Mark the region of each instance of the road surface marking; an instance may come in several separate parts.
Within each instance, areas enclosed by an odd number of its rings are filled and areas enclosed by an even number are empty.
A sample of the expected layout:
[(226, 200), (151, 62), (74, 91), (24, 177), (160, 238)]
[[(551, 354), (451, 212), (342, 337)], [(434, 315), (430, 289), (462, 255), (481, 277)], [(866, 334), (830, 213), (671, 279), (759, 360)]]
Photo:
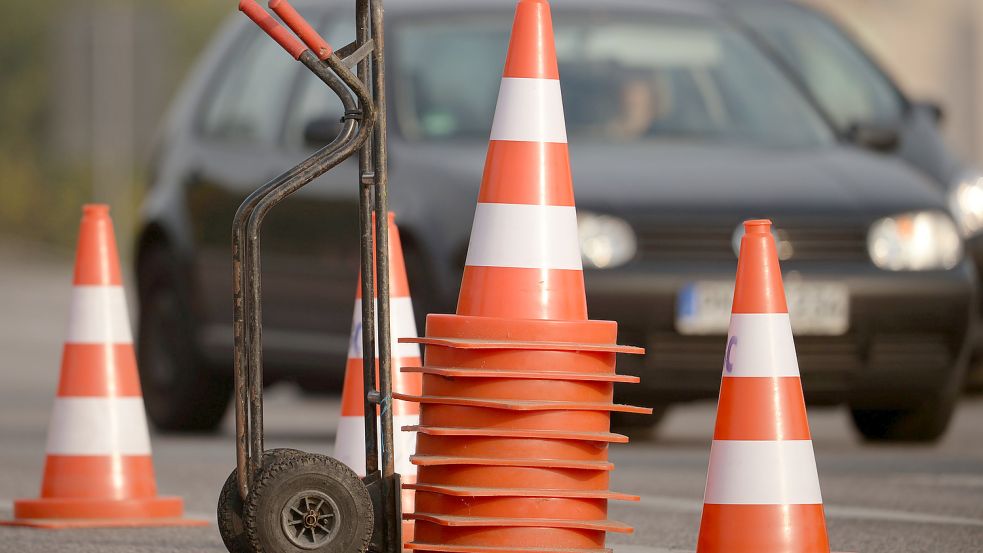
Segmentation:
[[(828, 517), (837, 519), (919, 523), (930, 524), (968, 526), (983, 527), (983, 520), (977, 519), (942, 515), (863, 507), (831, 505), (827, 503), (824, 508)], [(699, 501), (662, 496), (641, 496), (640, 505), (648, 508), (666, 510), (687, 513), (702, 513), (702, 503)]]

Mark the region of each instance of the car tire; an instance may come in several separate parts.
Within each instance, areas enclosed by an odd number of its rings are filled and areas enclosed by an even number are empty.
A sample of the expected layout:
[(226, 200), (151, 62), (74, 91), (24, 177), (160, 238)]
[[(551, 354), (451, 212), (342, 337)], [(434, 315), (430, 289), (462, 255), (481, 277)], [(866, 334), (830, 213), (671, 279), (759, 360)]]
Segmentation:
[(928, 398), (919, 405), (913, 408), (889, 410), (852, 408), (851, 413), (854, 425), (866, 441), (873, 442), (935, 442), (945, 434), (957, 404), (958, 394), (946, 391)]
[(161, 248), (145, 254), (139, 268), (141, 289), (138, 340), (138, 364), (145, 404), (149, 420), (158, 430), (170, 432), (206, 432), (216, 430), (222, 420), (231, 398), (232, 386), (231, 370), (225, 375), (205, 362), (198, 351), (194, 332), (195, 324), (187, 294), (183, 290), (174, 258)]
[(428, 314), (443, 312), (432, 275), (431, 270), (424, 255), (412, 240), (406, 240), (404, 247), (404, 258), (410, 289), (418, 335), (423, 336), (426, 330), (426, 319)]

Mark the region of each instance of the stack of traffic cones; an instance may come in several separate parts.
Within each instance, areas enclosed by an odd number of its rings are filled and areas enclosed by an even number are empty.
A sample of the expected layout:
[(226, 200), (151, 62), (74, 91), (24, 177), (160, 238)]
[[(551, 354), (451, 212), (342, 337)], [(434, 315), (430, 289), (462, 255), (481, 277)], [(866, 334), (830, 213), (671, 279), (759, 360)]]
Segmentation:
[[(357, 290), (342, 399), (342, 409), (333, 455), (361, 476), (365, 477), (365, 422), (362, 341), (362, 290), (360, 282)], [(393, 337), (417, 337), (417, 332), (413, 308), (399, 233), (392, 213), (388, 222), (390, 251), (391, 333)], [(415, 449), (416, 433), (402, 428), (416, 426), (419, 420), (419, 404), (394, 400), (393, 405), (394, 432), (393, 441), (396, 472), (400, 474), (404, 483), (416, 483), (417, 468), (409, 460)], [(393, 391), (408, 394), (420, 394), (422, 384), (421, 375), (396, 371), (396, 367), (417, 367), (421, 365), (419, 344), (394, 343), (391, 349), (393, 356)], [(413, 511), (414, 493), (411, 489), (402, 492), (402, 507), (405, 512)], [(403, 539), (410, 542), (413, 537), (413, 522), (405, 521), (403, 525)]]
[(40, 499), (15, 501), (14, 520), (2, 524), (52, 528), (201, 525), (207, 522), (182, 519), (183, 501), (176, 497), (158, 497), (152, 463), (149, 438), (113, 230), (107, 205), (86, 205), (83, 211), (74, 276), (74, 284), (68, 333), (63, 353), (59, 386), (48, 433), (47, 453)]
[(697, 553), (830, 553), (820, 488), (777, 253), (768, 221), (748, 221), (742, 242), (714, 436), (711, 450), (703, 513)]
[(631, 527), (606, 519), (609, 499), (638, 499), (609, 491), (608, 443), (628, 441), (626, 437), (609, 433), (611, 411), (646, 413), (650, 410), (612, 404), (614, 383), (638, 381), (615, 374), (616, 353), (643, 353), (640, 349), (616, 345), (617, 323), (588, 320), (574, 200), (549, 6), (545, 0), (521, 0), (518, 7), (468, 253), (457, 315), (429, 315), (426, 338), (406, 340), (427, 345), (425, 366), (408, 370), (423, 375), (422, 395), (396, 394), (397, 398), (422, 403), (416, 452), (411, 461), (419, 467), (418, 484), (405, 486), (416, 491), (416, 512), (405, 516), (416, 521), (416, 536), (409, 549), (468, 553), (515, 552), (603, 551), (606, 531), (631, 532)]

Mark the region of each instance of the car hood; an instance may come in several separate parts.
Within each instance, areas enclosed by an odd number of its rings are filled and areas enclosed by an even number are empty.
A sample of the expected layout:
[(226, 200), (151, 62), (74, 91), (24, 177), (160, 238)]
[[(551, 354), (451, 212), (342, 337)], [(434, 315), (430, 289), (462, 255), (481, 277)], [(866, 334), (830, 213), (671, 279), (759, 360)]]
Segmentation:
[[(571, 144), (571, 156), (578, 207), (616, 213), (622, 212), (715, 214), (746, 217), (789, 215), (867, 218), (923, 209), (945, 209), (944, 197), (928, 180), (892, 158), (844, 146), (834, 146), (812, 149), (789, 149), (717, 144), (652, 143), (642, 144)], [(484, 145), (447, 144), (412, 145), (394, 149), (394, 175), (404, 163), (432, 175), (440, 174), (476, 191), (480, 182), (486, 149)]]

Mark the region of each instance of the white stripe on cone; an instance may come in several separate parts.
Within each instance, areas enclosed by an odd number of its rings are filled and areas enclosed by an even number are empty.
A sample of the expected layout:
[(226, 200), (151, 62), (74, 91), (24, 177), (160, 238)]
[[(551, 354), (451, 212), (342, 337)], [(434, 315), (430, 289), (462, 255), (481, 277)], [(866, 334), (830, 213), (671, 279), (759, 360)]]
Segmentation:
[[(398, 343), (399, 338), (417, 337), (417, 332), (411, 297), (394, 297), (390, 299), (391, 335), (391, 348), (392, 356), (397, 359), (417, 359), (421, 357), (419, 344)], [(356, 299), (354, 308), (352, 332), (349, 344), (348, 359), (362, 359), (362, 304), (361, 299)], [(376, 356), (378, 359), (378, 342), (376, 342)], [(378, 314), (378, 306), (376, 302), (375, 314)], [(398, 366), (393, 368), (398, 371)]]
[(558, 80), (526, 78), (503, 78), (501, 85), (491, 135), (492, 141), (509, 141), (567, 143), (567, 137), (560, 84)]
[(723, 370), (724, 377), (800, 377), (789, 316), (783, 313), (777, 314), (732, 314)]
[[(365, 452), (364, 417), (343, 416), (339, 421), (335, 444), (334, 457), (352, 469), (358, 474), (364, 476), (365, 468)], [(417, 474), (416, 466), (410, 463), (410, 456), (415, 452), (416, 438), (416, 433), (401, 430), (402, 426), (406, 426), (419, 424), (419, 415), (399, 415), (393, 417), (394, 435), (394, 450), (395, 470), (402, 475), (413, 475)], [(382, 429), (380, 421), (378, 428)], [(381, 454), (381, 442), (379, 446)]]
[(58, 455), (150, 455), (151, 449), (142, 397), (111, 398), (60, 397), (55, 400), (49, 428), (46, 453)]
[(576, 209), (571, 206), (558, 206), (490, 203), (478, 203), (466, 263), (469, 266), (577, 270), (582, 270), (582, 261), (579, 242)]
[(79, 344), (94, 343), (99, 344), (112, 343), (121, 344), (132, 343), (132, 339), (124, 289), (120, 286), (74, 286), (72, 295), (66, 343)]
[(822, 500), (812, 442), (808, 440), (782, 441), (763, 441), (715, 440), (712, 444), (704, 503), (711, 504), (772, 505), (821, 504)]

